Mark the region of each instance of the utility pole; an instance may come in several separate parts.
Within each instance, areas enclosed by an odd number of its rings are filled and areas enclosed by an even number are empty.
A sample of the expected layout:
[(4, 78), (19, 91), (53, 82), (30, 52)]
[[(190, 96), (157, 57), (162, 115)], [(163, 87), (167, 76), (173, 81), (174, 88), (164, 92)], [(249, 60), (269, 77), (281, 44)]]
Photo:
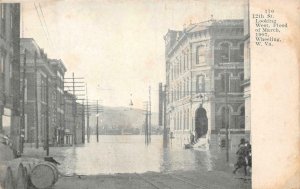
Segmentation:
[(72, 93), (73, 98), (72, 103), (72, 109), (73, 121), (72, 132), (73, 136), (72, 139), (73, 145), (74, 147), (77, 143), (78, 142), (77, 137), (77, 127), (76, 123), (77, 113), (77, 100), (81, 100), (83, 99), (78, 99), (77, 96), (85, 96), (85, 94), (79, 94), (76, 92), (85, 91), (84, 86), (84, 82), (81, 80), (85, 78), (76, 77), (75, 79), (74, 73), (73, 71), (72, 76), (73, 77), (68, 78), (64, 78), (64, 84), (68, 84), (63, 87), (67, 88), (66, 92)]
[(82, 142), (84, 145), (85, 141), (85, 117), (84, 112), (85, 114), (84, 100), (82, 100)]
[(167, 134), (167, 130), (166, 123), (167, 125), (166, 119), (167, 115), (166, 117), (166, 91), (167, 89), (166, 85), (165, 85), (163, 93), (163, 117), (164, 124), (163, 135), (163, 146), (166, 147), (167, 147), (167, 143), (168, 141), (167, 136), (168, 138)]
[(151, 142), (151, 86), (149, 86), (149, 142)]
[(97, 142), (99, 142), (99, 127), (98, 129), (99, 125), (98, 126), (99, 118), (98, 120), (99, 116), (98, 103), (98, 99), (97, 101), (97, 108), (96, 106), (97, 110), (96, 111), (97, 115), (96, 113), (97, 117), (96, 130), (97, 138)]
[(23, 153), (24, 145), (25, 129), (25, 91), (26, 85), (25, 87), (26, 82), (25, 84), (26, 74), (26, 48), (24, 51), (23, 65), (23, 69), (22, 86), (22, 112), (21, 127), (21, 131), (20, 144), (21, 142), (20, 148), (20, 152)]
[(148, 104), (147, 102), (145, 109), (145, 145), (148, 145)]
[(66, 122), (66, 101), (64, 96), (63, 98), (63, 112), (64, 110), (63, 119), (63, 129), (62, 142), (63, 146), (65, 143), (65, 136)]
[(37, 53), (35, 50), (34, 57), (34, 63), (35, 79), (35, 84), (34, 82), (35, 86), (35, 147), (38, 148), (39, 148), (39, 126), (38, 122), (39, 124), (38, 117), (38, 100), (37, 83)]
[(86, 91), (87, 105), (87, 140), (89, 144), (90, 140), (90, 134), (89, 119), (89, 108), (88, 93), (88, 88), (86, 83)]
[(76, 136), (76, 103), (75, 88), (75, 83), (74, 72), (72, 73), (72, 77), (73, 93), (73, 107), (72, 105), (73, 111), (73, 146), (77, 145), (76, 144), (77, 139)]
[(46, 88), (46, 146), (45, 144), (46, 150), (46, 155), (49, 156), (49, 82), (48, 77), (47, 75)]
[[(11, 122), (11, 128), (10, 128), (13, 145), (12, 147), (13, 151), (15, 157), (17, 157), (21, 154), (18, 153), (20, 149), (20, 144), (19, 140), (20, 134), (20, 84), (20, 24), (13, 24), (12, 29), (12, 33), (11, 33), (13, 41), (12, 42), (12, 47), (13, 53), (12, 62), (11, 67), (12, 65), (12, 80), (11, 78), (12, 86), (12, 101)], [(12, 12), (12, 17), (11, 17), (14, 23), (20, 23), (20, 4), (15, 4), (15, 11)]]
[(225, 69), (225, 98), (226, 110), (225, 108), (226, 114), (225, 119), (226, 125), (226, 161), (229, 162), (229, 119), (228, 115), (229, 117), (228, 101), (228, 88), (227, 77), (227, 73)]

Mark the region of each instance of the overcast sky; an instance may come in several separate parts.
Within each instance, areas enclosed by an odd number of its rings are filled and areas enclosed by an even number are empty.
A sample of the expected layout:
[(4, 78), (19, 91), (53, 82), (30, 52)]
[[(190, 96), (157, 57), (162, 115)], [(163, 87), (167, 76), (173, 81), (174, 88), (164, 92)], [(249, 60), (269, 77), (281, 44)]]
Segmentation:
[[(89, 99), (101, 99), (104, 105), (111, 106), (128, 106), (132, 95), (132, 99), (135, 108), (143, 108), (143, 101), (148, 100), (148, 86), (152, 86), (152, 100), (153, 110), (157, 112), (158, 94), (158, 83), (165, 80), (164, 53), (164, 42), (163, 37), (169, 29), (183, 29), (184, 24), (193, 23), (210, 19), (212, 14), (215, 19), (230, 19), (243, 18), (243, 1), (232, 0), (190, 1), (167, 1), (157, 0), (149, 1), (137, 0), (129, 1), (122, 0), (118, 1), (114, 0), (90, 1), (86, 0), (78, 1), (64, 0), (56, 1), (36, 2), (37, 9), (41, 6), (46, 23), (49, 35), (48, 40), (39, 19), (33, 2), (22, 3), (22, 37), (34, 38), (40, 47), (44, 49), (49, 58), (62, 59), (68, 70), (66, 75), (69, 76), (74, 72), (76, 76), (84, 77), (88, 85)], [(43, 22), (42, 12), (39, 13)]]

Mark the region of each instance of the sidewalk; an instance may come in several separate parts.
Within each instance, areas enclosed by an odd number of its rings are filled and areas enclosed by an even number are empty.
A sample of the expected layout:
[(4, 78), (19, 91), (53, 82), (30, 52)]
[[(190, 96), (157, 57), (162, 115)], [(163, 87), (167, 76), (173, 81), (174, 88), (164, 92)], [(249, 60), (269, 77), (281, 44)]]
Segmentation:
[(242, 177), (218, 171), (198, 172), (200, 171), (177, 171), (170, 173), (158, 173), (150, 172), (142, 174), (123, 174), (107, 175), (85, 176), (61, 177), (54, 187), (53, 189), (65, 189), (69, 188), (76, 189), (144, 189), (151, 189), (155, 188), (162, 189), (168, 188), (175, 189), (232, 189), (251, 189), (251, 181), (249, 177)]

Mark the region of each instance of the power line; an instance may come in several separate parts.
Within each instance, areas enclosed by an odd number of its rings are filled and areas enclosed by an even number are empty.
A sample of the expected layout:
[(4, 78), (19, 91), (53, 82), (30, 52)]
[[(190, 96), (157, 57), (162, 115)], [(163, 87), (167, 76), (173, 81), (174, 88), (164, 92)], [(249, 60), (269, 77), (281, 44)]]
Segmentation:
[(46, 28), (46, 31), (47, 33), (52, 46), (53, 48), (54, 46), (54, 44), (50, 36), (50, 35), (47, 25), (44, 15), (42, 8), (39, 2), (39, 7), (42, 14), (42, 19), (43, 17), (44, 24)]
[(39, 20), (44, 32), (46, 38), (48, 43), (52, 49), (51, 42), (50, 44), (49, 39), (46, 31), (44, 27), (41, 19), (40, 14), (38, 11), (38, 9), (35, 3), (34, 2), (35, 9), (37, 13)]

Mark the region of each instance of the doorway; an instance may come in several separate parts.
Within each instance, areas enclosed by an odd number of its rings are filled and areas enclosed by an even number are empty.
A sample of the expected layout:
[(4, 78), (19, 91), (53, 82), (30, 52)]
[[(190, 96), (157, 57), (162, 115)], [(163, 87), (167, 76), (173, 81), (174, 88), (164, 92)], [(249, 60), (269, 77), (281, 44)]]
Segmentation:
[(200, 138), (206, 135), (208, 130), (208, 122), (206, 110), (202, 107), (200, 107), (196, 110), (195, 121), (195, 129), (196, 139)]

